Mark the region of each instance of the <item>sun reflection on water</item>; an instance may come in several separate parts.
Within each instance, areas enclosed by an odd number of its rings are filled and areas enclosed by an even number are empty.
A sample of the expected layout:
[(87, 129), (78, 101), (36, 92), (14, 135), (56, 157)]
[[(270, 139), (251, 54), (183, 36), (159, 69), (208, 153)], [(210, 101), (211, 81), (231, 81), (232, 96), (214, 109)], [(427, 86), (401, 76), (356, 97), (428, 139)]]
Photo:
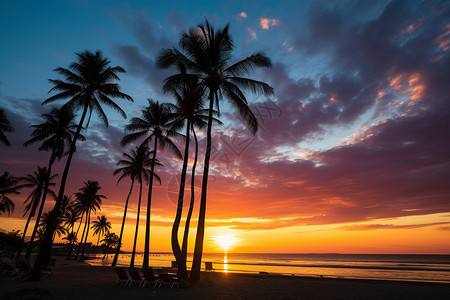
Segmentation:
[(228, 260), (227, 255), (227, 251), (226, 249), (224, 253), (223, 266), (223, 270), (224, 272), (228, 272)]

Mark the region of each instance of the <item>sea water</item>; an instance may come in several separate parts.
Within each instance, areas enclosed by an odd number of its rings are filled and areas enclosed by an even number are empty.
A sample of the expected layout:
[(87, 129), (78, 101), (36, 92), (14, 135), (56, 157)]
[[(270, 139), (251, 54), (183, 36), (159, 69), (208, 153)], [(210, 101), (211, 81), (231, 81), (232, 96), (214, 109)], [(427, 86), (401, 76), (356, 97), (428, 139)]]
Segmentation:
[[(233, 272), (256, 273), (264, 272), (283, 275), (364, 279), (391, 280), (435, 282), (441, 282), (450, 283), (450, 255), (420, 255), (364, 254), (283, 254), (253, 253), (204, 253), (202, 262), (208, 261), (212, 262), (214, 270), (218, 272)], [(172, 253), (151, 253), (149, 265), (156, 267), (169, 267), (174, 259)], [(119, 255), (118, 266), (129, 266), (131, 254), (124, 253)], [(105, 260), (98, 259), (87, 262), (94, 265), (110, 265), (114, 255), (108, 255)], [(142, 266), (143, 257), (142, 253), (137, 253), (135, 259), (135, 267)], [(192, 261), (192, 253), (188, 257), (188, 269)]]

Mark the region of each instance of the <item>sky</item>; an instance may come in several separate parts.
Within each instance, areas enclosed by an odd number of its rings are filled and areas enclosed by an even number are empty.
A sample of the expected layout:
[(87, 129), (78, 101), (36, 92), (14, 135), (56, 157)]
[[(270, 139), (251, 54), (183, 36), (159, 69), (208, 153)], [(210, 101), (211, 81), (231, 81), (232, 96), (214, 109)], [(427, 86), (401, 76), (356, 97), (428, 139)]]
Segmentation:
[[(221, 105), (222, 126), (215, 125), (207, 204), (205, 252), (222, 252), (224, 236), (230, 241), (228, 252), (285, 253), (395, 253), (450, 254), (450, 48), (450, 3), (446, 1), (172, 1), (3, 1), (0, 5), (0, 104), (16, 131), (7, 135), (13, 146), (0, 145), (0, 172), (8, 171), (15, 176), (23, 176), (48, 163), (49, 153), (37, 151), (38, 145), (23, 147), (23, 143), (30, 138), (30, 125), (42, 122), (41, 115), (62, 104), (42, 105), (52, 87), (48, 80), (60, 78), (53, 70), (58, 67), (67, 68), (79, 52), (101, 50), (114, 66), (121, 66), (128, 72), (120, 75), (121, 91), (133, 97), (134, 104), (116, 99), (127, 115), (127, 120), (107, 109), (110, 125), (107, 129), (95, 115), (85, 134), (87, 141), (78, 143), (66, 189), (67, 194), (76, 193), (86, 180), (98, 180), (103, 189), (99, 192), (107, 197), (93, 219), (104, 214), (112, 224), (112, 231), (118, 233), (130, 182), (113, 176), (117, 161), (131, 148), (119, 146), (126, 124), (146, 106), (148, 98), (166, 102), (173, 100), (162, 92), (162, 81), (176, 71), (158, 69), (155, 60), (162, 48), (177, 47), (180, 35), (208, 19), (217, 29), (229, 24), (235, 47), (232, 63), (262, 50), (272, 61), (272, 68), (260, 69), (250, 74), (251, 78), (266, 82), (274, 88), (275, 94), (269, 97), (245, 93), (260, 126), (255, 137), (244, 126), (235, 110), (225, 100)], [(151, 213), (151, 251), (170, 251), (170, 232), (175, 214), (177, 193), (182, 161), (163, 151), (157, 156), (165, 166), (156, 169), (163, 183), (154, 187)], [(15, 199), (16, 209), (12, 215), (0, 215), (0, 230), (24, 230), (23, 203), (30, 191), (23, 190)], [(137, 189), (132, 195), (126, 226), (123, 249), (131, 251), (137, 212)], [(196, 176), (197, 196), (190, 242), (192, 248), (198, 209), (202, 169), (201, 162)], [(146, 210), (144, 201), (140, 221), (138, 250), (143, 250)], [(199, 132), (200, 156), (203, 160), (205, 144), (205, 132)], [(61, 174), (65, 159), (55, 165), (56, 172)], [(53, 206), (54, 201), (48, 201), (46, 210)], [(90, 236), (89, 241), (95, 242), (97, 237)]]

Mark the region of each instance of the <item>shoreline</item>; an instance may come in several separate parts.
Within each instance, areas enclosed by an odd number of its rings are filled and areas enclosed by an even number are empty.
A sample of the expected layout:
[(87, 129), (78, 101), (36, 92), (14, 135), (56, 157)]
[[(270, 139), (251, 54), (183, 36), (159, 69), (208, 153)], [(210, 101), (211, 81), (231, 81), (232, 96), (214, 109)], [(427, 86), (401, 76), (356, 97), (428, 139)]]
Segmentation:
[(53, 270), (54, 278), (44, 278), (37, 282), (21, 282), (4, 275), (0, 275), (0, 300), (15, 299), (114, 299), (146, 298), (153, 299), (255, 299), (396, 299), (450, 299), (450, 284), (444, 283), (378, 280), (295, 276), (288, 276), (273, 274), (257, 274), (214, 272), (203, 272), (201, 280), (195, 287), (187, 289), (174, 289), (162, 288), (154, 291), (151, 287), (126, 287), (116, 285), (118, 279), (112, 267), (103, 266), (94, 266), (76, 261), (58, 259)]

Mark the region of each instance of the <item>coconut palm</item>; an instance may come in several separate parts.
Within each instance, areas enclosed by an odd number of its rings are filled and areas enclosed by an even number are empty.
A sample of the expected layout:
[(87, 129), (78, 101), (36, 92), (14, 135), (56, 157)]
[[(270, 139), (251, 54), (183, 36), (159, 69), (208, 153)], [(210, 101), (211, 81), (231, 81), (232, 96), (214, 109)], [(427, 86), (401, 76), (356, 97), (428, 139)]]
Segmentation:
[(98, 235), (97, 247), (100, 241), (100, 237), (106, 233), (108, 233), (111, 228), (111, 224), (103, 214), (101, 217), (98, 217), (97, 215), (97, 220), (93, 221), (93, 224), (90, 228), (94, 230), (93, 235)]
[(71, 256), (73, 245), (76, 241), (77, 239), (78, 229), (76, 233), (75, 234), (74, 229), (75, 223), (82, 218), (82, 217), (79, 212), (75, 209), (74, 205), (72, 205), (67, 208), (63, 214), (64, 225), (69, 229), (71, 229), (71, 231), (69, 235), (71, 236), (70, 240), (66, 239), (70, 242), (69, 251), (67, 257), (70, 258)]
[(66, 240), (67, 240), (70, 245), (69, 246), (70, 249), (75, 241), (76, 243), (77, 238), (74, 232), (71, 232), (66, 235), (66, 236), (61, 239)]
[[(64, 226), (64, 222), (62, 218), (58, 218), (57, 221), (52, 238), (53, 241), (57, 234), (58, 238), (62, 235), (67, 233), (67, 229)], [(41, 217), (41, 221), (38, 225), (43, 229), (44, 233), (49, 225), (49, 224), (51, 217), (52, 211), (48, 212), (44, 212)]]
[(0, 109), (0, 141), (6, 145), (9, 146), (11, 145), (10, 141), (7, 138), (5, 134), (5, 132), (13, 132), (14, 130), (11, 124), (7, 118), (5, 113), (3, 109), (1, 107)]
[[(101, 121), (108, 127), (108, 118), (102, 108), (102, 104), (115, 110), (125, 118), (127, 114), (109, 97), (124, 99), (133, 102), (133, 99), (128, 95), (121, 92), (119, 86), (115, 81), (120, 80), (117, 74), (126, 72), (121, 66), (111, 67), (110, 62), (100, 51), (93, 53), (86, 50), (77, 54), (79, 61), (71, 63), (68, 69), (59, 67), (54, 70), (64, 77), (65, 81), (60, 79), (52, 80), (49, 81), (54, 85), (50, 91), (59, 91), (59, 93), (45, 100), (43, 104), (51, 103), (58, 100), (70, 98), (63, 108), (77, 109), (80, 108), (82, 112), (79, 123), (71, 144), (66, 163), (62, 176), (58, 196), (53, 210), (58, 213), (62, 204), (65, 187), (73, 155), (75, 151), (76, 143), (80, 135), (81, 129), (87, 129), (89, 121), (85, 124), (85, 119), (88, 112), (96, 111)], [(41, 249), (35, 263), (32, 274), (32, 280), (39, 280), (41, 275), (43, 260), (46, 254), (51, 248), (52, 226), (48, 226)], [(52, 224), (56, 222), (59, 215), (55, 214)]]
[[(142, 182), (144, 178), (148, 183), (150, 171), (147, 167), (151, 167), (152, 161), (149, 157), (151, 153), (146, 145), (142, 145), (131, 150), (131, 154), (123, 153), (124, 159), (121, 160), (116, 164), (124, 166), (114, 171), (114, 175), (122, 174), (118, 180), (118, 184), (124, 177), (130, 177), (131, 181), (130, 190), (127, 197), (124, 210), (124, 214), (118, 243), (120, 245), (116, 248), (116, 252), (112, 264), (113, 268), (116, 266), (120, 250), (123, 233), (129, 200), (132, 192), (135, 180), (137, 180), (140, 185), (139, 201), (138, 210), (137, 221), (134, 244), (131, 261), (134, 266), (134, 260), (138, 229), (140, 208), (142, 189)], [(160, 183), (161, 182), (160, 178), (155, 173), (154, 175)], [(158, 162), (154, 163), (158, 165), (162, 165)]]
[[(195, 82), (186, 82), (183, 86), (178, 89), (173, 89), (170, 91), (175, 98), (177, 104), (169, 104), (174, 112), (176, 119), (174, 123), (174, 127), (183, 127), (185, 122), (186, 133), (184, 157), (183, 161), (178, 199), (177, 205), (177, 209), (171, 236), (172, 245), (172, 249), (178, 265), (178, 277), (187, 279), (186, 261), (187, 251), (183, 253), (178, 241), (178, 231), (182, 214), (185, 186), (186, 177), (189, 154), (190, 132), (195, 131), (194, 127), (204, 127), (207, 123), (208, 117), (207, 110), (202, 109), (203, 101), (204, 88)], [(189, 224), (193, 206), (193, 199), (191, 199), (190, 208), (186, 222), (185, 230), (186, 248), (187, 248), (187, 237), (189, 229)], [(215, 118), (213, 119), (219, 122), (220, 121)], [(195, 167), (192, 169), (195, 171)]]
[[(229, 31), (229, 25), (216, 31), (206, 20), (205, 25), (199, 25), (197, 29), (192, 29), (187, 33), (183, 33), (180, 42), (181, 51), (177, 49), (163, 49), (157, 61), (161, 68), (177, 67), (181, 73), (169, 77), (165, 80), (164, 89), (175, 88), (188, 77), (192, 81), (198, 81), (207, 89), (209, 104), (209, 112), (207, 130), (207, 146), (205, 156), (199, 217), (191, 276), (193, 283), (199, 280), (204, 237), (207, 188), (212, 137), (211, 136), (213, 111), (215, 105), (219, 111), (219, 101), (226, 98), (238, 111), (252, 133), (256, 133), (258, 126), (257, 120), (248, 105), (247, 100), (242, 90), (249, 90), (256, 93), (273, 94), (273, 90), (268, 84), (245, 77), (252, 70), (259, 67), (271, 67), (271, 60), (264, 53), (257, 53), (230, 65), (231, 53), (234, 47)], [(191, 72), (186, 74), (184, 70)]]
[(2, 176), (0, 176), (0, 214), (7, 212), (9, 216), (14, 210), (15, 204), (9, 197), (10, 194), (14, 194), (16, 195), (21, 193), (18, 190), (22, 187), (18, 185), (19, 179), (9, 174), (9, 172), (4, 172)]
[[(28, 215), (27, 221), (23, 233), (22, 240), (25, 241), (26, 233), (31, 219), (35, 214), (38, 206), (43, 196), (47, 178), (49, 178), (49, 182), (48, 181), (47, 186), (53, 186), (56, 184), (50, 181), (58, 175), (54, 175), (49, 177), (47, 167), (42, 168), (38, 166), (36, 171), (21, 178), (22, 183), (23, 182), (22, 186), (28, 188), (32, 188), (31, 192), (24, 202), (25, 205), (23, 217), (24, 216)], [(56, 197), (55, 193), (49, 189), (48, 192), (51, 196)], [(20, 257), (21, 249), (18, 250), (17, 257)], [(36, 224), (39, 224), (38, 220)]]
[[(107, 197), (98, 193), (101, 188), (98, 181), (92, 181), (88, 180), (87, 182), (84, 182), (84, 186), (75, 194), (77, 201), (74, 206), (80, 211), (84, 211), (86, 218), (85, 229), (87, 229), (85, 235), (82, 235), (81, 242), (83, 243), (80, 261), (84, 261), (84, 256), (86, 243), (89, 231), (90, 217), (91, 211), (95, 211), (101, 207), (102, 200)], [(82, 241), (84, 236), (84, 242)]]
[(150, 174), (148, 195), (147, 210), (146, 228), (143, 265), (144, 268), (148, 267), (149, 257), (150, 222), (150, 215), (154, 169), (156, 160), (156, 156), (158, 149), (158, 145), (162, 149), (167, 148), (171, 150), (177, 157), (181, 157), (181, 153), (171, 139), (171, 138), (179, 135), (176, 131), (172, 130), (172, 126), (173, 116), (167, 104), (161, 103), (148, 99), (149, 104), (146, 108), (142, 110), (142, 118), (136, 117), (132, 118), (129, 124), (125, 128), (125, 132), (131, 132), (122, 139), (121, 144), (125, 145), (135, 141), (140, 138), (144, 138), (142, 145), (148, 145), (152, 139), (154, 144), (153, 149), (152, 162)]
[[(64, 154), (65, 150), (72, 141), (72, 137), (75, 133), (74, 130), (76, 126), (74, 122), (75, 115), (70, 110), (64, 109), (58, 109), (54, 108), (50, 113), (46, 113), (42, 115), (44, 122), (30, 127), (35, 128), (31, 134), (32, 138), (24, 143), (24, 147), (36, 142), (43, 141), (38, 151), (51, 151), (47, 169), (47, 177), (45, 181), (41, 203), (37, 214), (34, 228), (30, 240), (28, 248), (26, 253), (25, 258), (29, 259), (34, 244), (34, 240), (46, 200), (49, 183), (53, 164), (56, 160), (60, 160)], [(84, 136), (80, 135), (80, 139), (84, 140)]]
[(102, 239), (103, 244), (102, 245), (106, 247), (104, 255), (102, 259), (106, 259), (105, 258), (111, 248), (116, 247), (116, 248), (120, 247), (120, 243), (119, 238), (115, 233), (108, 232), (105, 236), (103, 240)]

